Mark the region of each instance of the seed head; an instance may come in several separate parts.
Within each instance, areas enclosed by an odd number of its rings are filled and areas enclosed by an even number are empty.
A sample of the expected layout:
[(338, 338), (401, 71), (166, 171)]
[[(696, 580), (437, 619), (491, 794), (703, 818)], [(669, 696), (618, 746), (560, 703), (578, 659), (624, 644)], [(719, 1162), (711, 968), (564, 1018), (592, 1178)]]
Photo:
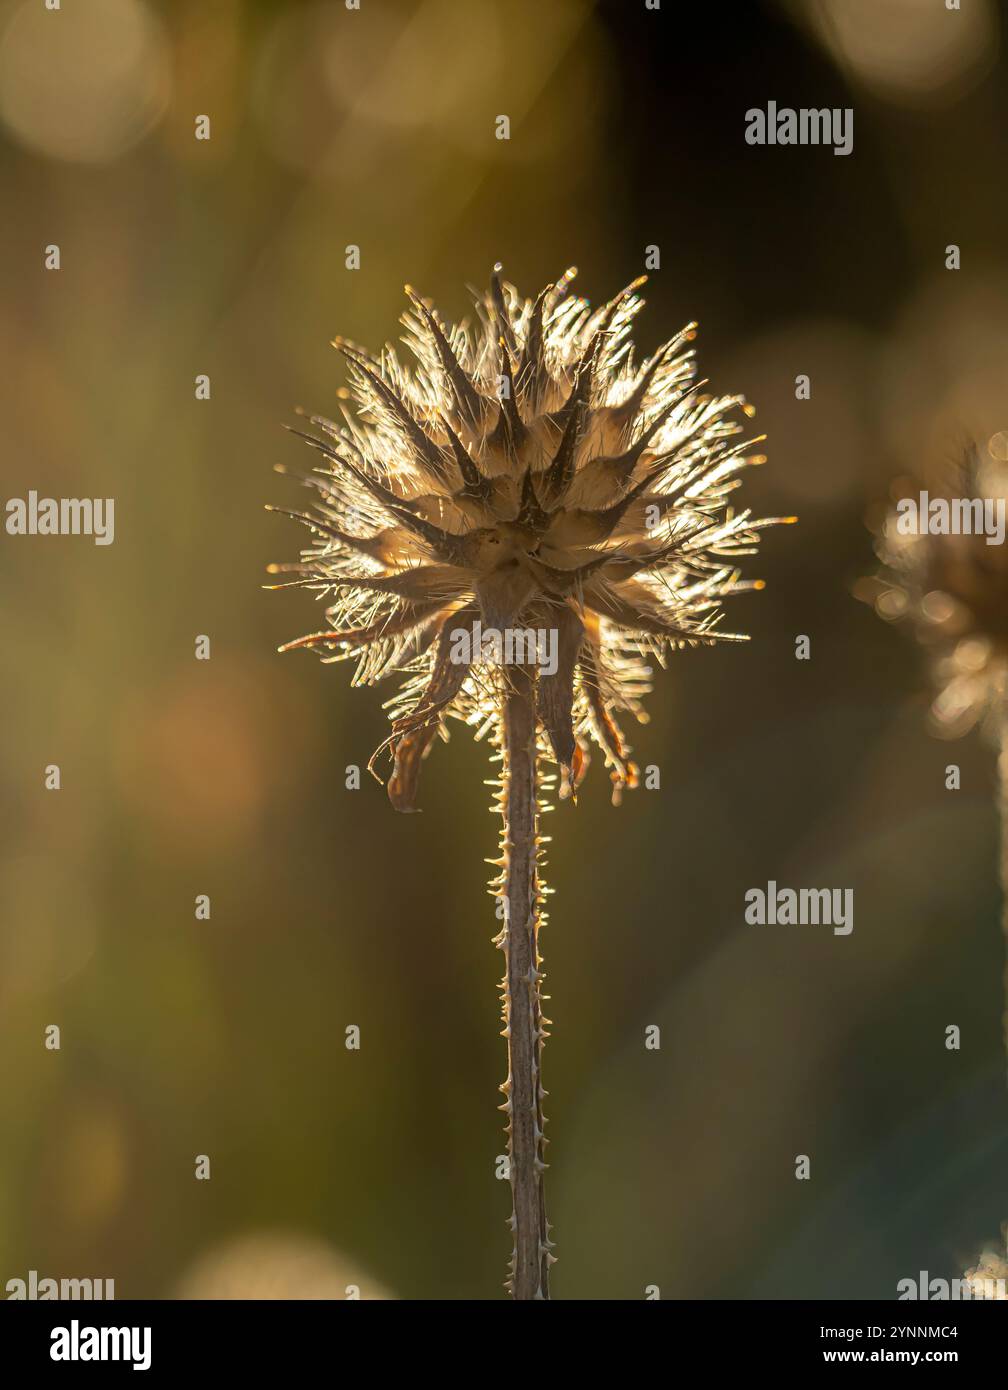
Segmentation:
[(615, 796), (638, 778), (614, 712), (627, 709), (644, 723), (640, 699), (650, 689), (648, 656), (663, 664), (670, 650), (744, 638), (720, 629), (722, 599), (762, 583), (742, 580), (736, 560), (755, 551), (760, 528), (791, 518), (754, 519), (728, 505), (744, 466), (764, 461), (740, 435), (736, 409), (752, 414), (741, 396), (713, 396), (695, 378), (692, 324), (642, 362), (635, 359), (629, 331), (643, 303), (638, 280), (599, 309), (569, 292), (573, 269), (530, 301), (498, 277), (498, 266), (471, 322), (449, 328), (409, 286), (403, 340), (413, 360), (407, 368), (390, 346), (378, 358), (341, 338), (334, 343), (349, 363), (349, 394), (357, 408), (340, 422), (314, 416), (305, 438), (322, 456), (322, 465), (301, 480), (318, 494), (308, 511), (289, 512), (313, 533), (297, 564), (270, 566), (326, 599), (326, 627), (283, 646), (319, 649), (327, 661), (355, 660), (354, 684), (372, 684), (391, 672), (405, 673), (405, 684), (389, 705), (394, 726), (385, 745), (394, 758), (388, 793), (397, 810), (414, 810), (420, 764), (451, 715), (486, 733), (497, 725), (507, 666), (504, 645), (484, 647), (460, 661), (458, 633), (551, 633), (555, 657), (536, 678), (539, 751), (560, 767), (562, 796), (576, 788), (585, 772), (589, 740), (602, 749)]
[[(970, 1296), (975, 1299), (1002, 1301), (1008, 1301), (1008, 1258), (996, 1249), (988, 1248), (983, 1251), (977, 1264), (966, 1271), (964, 1278), (970, 1289)], [(1008, 1251), (1008, 1222), (1003, 1229), (1006, 1237), (1006, 1251)]]
[[(990, 544), (982, 526), (975, 525), (983, 508), (994, 516), (1008, 499), (1008, 465), (983, 458), (972, 443), (928, 490), (930, 502), (945, 503), (952, 520), (961, 512), (972, 519), (970, 531), (939, 521), (925, 526), (921, 517), (915, 530), (901, 526), (897, 510), (890, 510), (875, 547), (884, 569), (859, 590), (873, 601), (879, 616), (908, 624), (929, 655), (937, 693), (931, 709), (936, 731), (948, 737), (960, 736), (984, 718), (1008, 691), (1008, 544)], [(915, 492), (921, 485), (901, 480), (894, 490)]]

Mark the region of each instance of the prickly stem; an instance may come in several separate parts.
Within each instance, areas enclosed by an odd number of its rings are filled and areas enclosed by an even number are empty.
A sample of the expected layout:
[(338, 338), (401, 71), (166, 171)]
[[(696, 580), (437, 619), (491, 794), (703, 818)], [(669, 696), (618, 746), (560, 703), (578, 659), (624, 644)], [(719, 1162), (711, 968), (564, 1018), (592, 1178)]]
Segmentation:
[(510, 1289), (515, 1300), (548, 1299), (551, 1243), (545, 1209), (541, 1069), (543, 1029), (538, 931), (540, 915), (535, 676), (533, 667), (512, 666), (503, 673), (503, 798), (501, 809), (504, 824), (502, 842), (505, 863), (497, 886), (504, 903), (504, 924), (498, 940), (506, 960), (503, 1009), (508, 1051), (507, 1099), (509, 1164), (513, 1203), (512, 1225), (514, 1236)]

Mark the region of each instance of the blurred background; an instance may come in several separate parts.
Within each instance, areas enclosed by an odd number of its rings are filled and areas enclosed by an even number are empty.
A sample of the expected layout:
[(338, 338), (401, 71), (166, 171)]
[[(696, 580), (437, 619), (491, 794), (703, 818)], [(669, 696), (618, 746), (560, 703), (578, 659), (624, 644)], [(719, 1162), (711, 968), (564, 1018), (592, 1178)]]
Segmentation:
[[(6, 0), (0, 6), (0, 380), (5, 496), (115, 497), (116, 542), (0, 536), (4, 723), (0, 924), (0, 1277), (114, 1277), (118, 1297), (249, 1296), (455, 1298), (502, 1298), (511, 1196), (495, 1175), (504, 1057), (484, 856), (496, 853), (485, 749), (460, 729), (425, 769), (421, 816), (397, 817), (372, 779), (348, 792), (344, 768), (365, 762), (387, 731), (380, 690), (349, 690), (349, 669), (275, 647), (319, 624), (306, 595), (262, 592), (267, 561), (295, 558), (302, 534), (262, 505), (300, 506), (304, 493), (270, 470), (307, 461), (282, 427), (298, 408), (334, 412), (343, 375), (334, 333), (374, 346), (397, 336), (406, 280), (458, 319), (495, 262), (528, 295), (576, 263), (578, 292), (600, 301), (643, 271), (646, 246), (661, 248), (635, 336), (645, 353), (696, 317), (701, 376), (754, 402), (771, 462), (747, 474), (743, 500), (759, 514), (800, 513), (747, 567), (768, 589), (736, 599), (728, 624), (752, 643), (675, 656), (650, 699), (651, 725), (632, 731), (638, 761), (661, 766), (661, 791), (638, 791), (616, 812), (598, 762), (578, 803), (549, 816), (551, 916), (542, 936), (554, 1028), (546, 1053), (556, 1298), (815, 1297), (894, 1298), (900, 1277), (960, 1275), (1008, 1215), (994, 756), (976, 737), (943, 744), (928, 731), (929, 676), (913, 644), (851, 595), (874, 564), (870, 531), (892, 480), (1006, 428), (1008, 155), (1000, 8), (989, 0), (799, 0), (728, 7), (522, 0), (278, 3), (261, 0)], [(744, 926), (743, 893), (768, 881), (855, 888), (855, 932)], [(767, 105), (854, 108), (854, 154), (745, 144), (745, 110)], [(962, 791), (943, 789), (949, 762), (962, 766)], [(795, 1154), (811, 1156), (811, 1182), (795, 1181)], [(795, 635), (811, 636), (811, 661), (794, 660)], [(57, 763), (63, 789), (44, 790), (43, 767)], [(194, 660), (196, 635), (211, 636), (211, 661)], [(43, 270), (43, 247), (56, 243), (62, 268)], [(195, 1155), (210, 1156), (211, 1181), (194, 1179)], [(661, 1026), (661, 1051), (644, 1050), (647, 1025)], [(510, 142), (493, 138), (498, 114), (511, 117)], [(195, 375), (210, 376), (211, 400), (194, 398)], [(811, 377), (811, 399), (795, 400), (795, 375)]]

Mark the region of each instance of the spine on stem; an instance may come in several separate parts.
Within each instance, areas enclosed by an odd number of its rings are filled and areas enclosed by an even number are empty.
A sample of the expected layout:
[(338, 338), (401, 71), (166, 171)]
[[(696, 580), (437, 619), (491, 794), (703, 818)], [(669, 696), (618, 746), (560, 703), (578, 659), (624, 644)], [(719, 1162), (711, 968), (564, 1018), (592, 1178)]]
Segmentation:
[(539, 878), (539, 850), (535, 683), (534, 668), (515, 665), (502, 673), (502, 772), (498, 799), (503, 820), (501, 872), (493, 887), (502, 906), (503, 926), (495, 942), (505, 955), (502, 1008), (508, 1057), (508, 1074), (503, 1086), (513, 1210), (511, 1220), (514, 1243), (508, 1287), (515, 1301), (549, 1298), (549, 1267), (553, 1260), (545, 1207), (542, 1060), (545, 1020), (542, 1013), (542, 975), (538, 941), (542, 896)]

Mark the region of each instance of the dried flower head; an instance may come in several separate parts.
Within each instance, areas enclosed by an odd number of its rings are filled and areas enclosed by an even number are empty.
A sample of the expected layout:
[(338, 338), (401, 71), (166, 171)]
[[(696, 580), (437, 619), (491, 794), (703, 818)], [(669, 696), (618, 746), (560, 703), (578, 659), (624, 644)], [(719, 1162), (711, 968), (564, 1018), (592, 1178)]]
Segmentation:
[(988, 1248), (983, 1251), (977, 1264), (965, 1272), (964, 1279), (969, 1288), (972, 1298), (993, 1301), (1008, 1301), (1008, 1222), (1002, 1230), (1005, 1238), (1005, 1255), (993, 1248)]
[(313, 415), (317, 435), (303, 435), (326, 462), (302, 480), (319, 493), (312, 508), (294, 515), (314, 539), (296, 564), (270, 566), (327, 599), (326, 626), (281, 648), (313, 647), (328, 653), (325, 660), (356, 660), (354, 684), (370, 684), (395, 671), (407, 675), (391, 709), (393, 765), (388, 791), (397, 810), (414, 809), (420, 763), (452, 715), (483, 733), (496, 729), (506, 668), (503, 645), (478, 646), (470, 660), (458, 660), (458, 633), (550, 632), (555, 640), (555, 669), (540, 669), (536, 688), (539, 752), (561, 768), (561, 795), (575, 789), (586, 769), (588, 740), (602, 749), (615, 795), (638, 778), (614, 712), (627, 709), (643, 722), (640, 699), (650, 689), (647, 661), (684, 646), (742, 638), (719, 627), (723, 599), (761, 583), (742, 580), (735, 562), (755, 549), (760, 528), (786, 518), (755, 519), (727, 502), (744, 465), (761, 462), (732, 414), (744, 398), (703, 394), (688, 345), (696, 334), (692, 324), (641, 363), (635, 361), (629, 330), (643, 302), (638, 280), (599, 309), (568, 293), (573, 269), (530, 301), (500, 279), (496, 267), (488, 294), (476, 300), (476, 322), (449, 328), (409, 286), (404, 341), (414, 360), (408, 368), (388, 346), (378, 358), (340, 338), (357, 414), (345, 411), (343, 424)]
[[(904, 524), (898, 508), (890, 510), (875, 548), (885, 568), (861, 590), (884, 619), (910, 623), (919, 641), (930, 653), (937, 694), (931, 707), (936, 731), (951, 738), (966, 732), (1001, 704), (1008, 690), (1008, 544), (995, 543), (984, 523), (1003, 515), (1008, 497), (1008, 466), (988, 458), (982, 460), (974, 445), (927, 491), (929, 517), (916, 517), (914, 528)], [(920, 484), (900, 480), (893, 492), (914, 494), (910, 499), (917, 507)]]

